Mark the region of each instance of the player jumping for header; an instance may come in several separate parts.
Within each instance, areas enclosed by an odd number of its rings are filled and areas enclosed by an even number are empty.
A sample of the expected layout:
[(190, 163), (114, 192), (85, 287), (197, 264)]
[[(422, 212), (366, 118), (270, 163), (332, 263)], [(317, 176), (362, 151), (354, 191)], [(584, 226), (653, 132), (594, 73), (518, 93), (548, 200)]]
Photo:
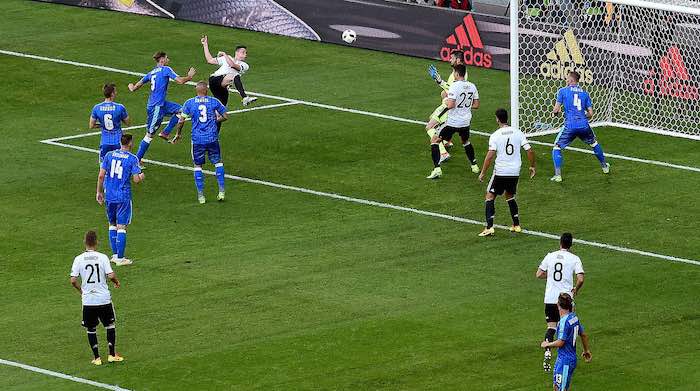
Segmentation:
[(208, 96), (207, 82), (201, 81), (196, 84), (196, 96), (186, 101), (183, 106), (180, 121), (177, 127), (176, 135), (171, 142), (176, 143), (180, 138), (183, 125), (187, 117), (192, 118), (192, 158), (194, 166), (194, 178), (200, 204), (204, 204), (206, 200), (204, 193), (204, 174), (202, 170), (206, 156), (214, 166), (219, 187), (218, 200), (223, 201), (225, 197), (225, 173), (218, 139), (219, 133), (218, 125), (228, 119), (227, 109), (217, 98)]
[(610, 164), (606, 162), (603, 150), (590, 126), (589, 121), (593, 116), (592, 102), (589, 94), (579, 86), (580, 74), (572, 70), (567, 77), (567, 86), (559, 89), (552, 115), (557, 117), (562, 111), (562, 106), (565, 117), (565, 123), (558, 135), (552, 153), (555, 173), (551, 180), (555, 182), (562, 182), (561, 170), (563, 162), (562, 152), (575, 138), (579, 138), (592, 147), (604, 174), (608, 174), (610, 170)]
[(184, 84), (188, 82), (192, 79), (196, 72), (194, 68), (190, 68), (186, 77), (178, 76), (168, 65), (170, 59), (164, 51), (159, 51), (154, 54), (153, 58), (157, 64), (155, 68), (149, 72), (140, 80), (135, 84), (129, 82), (128, 89), (133, 92), (140, 88), (145, 84), (150, 82), (151, 86), (151, 91), (147, 106), (147, 113), (146, 134), (141, 142), (136, 155), (142, 167), (141, 161), (146, 153), (155, 134), (165, 116), (170, 116), (170, 120), (164, 130), (157, 135), (166, 140), (178, 121), (176, 114), (180, 111), (180, 105), (166, 100), (168, 85), (171, 79), (180, 84)]
[(234, 53), (234, 58), (222, 51), (219, 51), (215, 59), (211, 54), (208, 45), (208, 38), (206, 35), (201, 38), (205, 57), (208, 63), (214, 65), (219, 65), (219, 68), (209, 77), (209, 87), (213, 95), (224, 105), (228, 105), (229, 88), (233, 85), (242, 98), (242, 105), (246, 106), (256, 101), (257, 97), (249, 97), (246, 93), (241, 80), (241, 75), (249, 70), (249, 65), (244, 61), (247, 57), (247, 48), (241, 45), (236, 47)]

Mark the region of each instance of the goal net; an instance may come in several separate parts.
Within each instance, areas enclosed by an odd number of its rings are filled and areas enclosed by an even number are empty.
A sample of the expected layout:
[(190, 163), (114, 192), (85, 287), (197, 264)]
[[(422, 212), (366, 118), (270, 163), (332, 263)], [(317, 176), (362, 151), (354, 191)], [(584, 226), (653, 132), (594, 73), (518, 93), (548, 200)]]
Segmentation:
[(700, 2), (685, 0), (620, 0), (606, 1), (584, 0), (511, 0), (511, 27), (511, 107), (513, 124), (531, 135), (556, 133), (563, 124), (563, 118), (552, 118), (551, 113), (557, 90), (565, 85), (565, 79), (569, 71), (574, 70), (581, 74), (581, 84), (591, 95), (594, 111), (591, 126), (612, 126), (700, 140)]

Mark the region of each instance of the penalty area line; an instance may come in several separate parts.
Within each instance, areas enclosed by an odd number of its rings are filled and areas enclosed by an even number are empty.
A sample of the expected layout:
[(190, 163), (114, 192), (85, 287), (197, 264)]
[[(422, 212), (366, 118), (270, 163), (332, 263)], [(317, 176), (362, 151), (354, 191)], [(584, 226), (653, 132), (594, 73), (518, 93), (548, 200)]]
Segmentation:
[[(338, 106), (290, 98), (274, 95), (248, 91), (249, 95), (267, 98), (291, 103), (293, 102), (309, 106), (379, 118), (400, 122), (425, 126), (427, 122), (417, 120), (356, 109), (346, 108)], [(125, 70), (104, 66), (73, 61), (30, 54), (0, 49), (0, 54), (50, 62), (58, 63), (119, 73), (143, 77), (144, 73)], [(610, 158), (682, 170), (696, 172), (700, 172), (700, 167), (687, 166), (673, 163), (627, 156), (609, 153), (605, 153), (605, 156)], [(570, 147), (566, 150), (589, 154), (595, 154), (590, 150)], [(553, 143), (532, 140), (528, 140), (532, 144), (553, 147)], [(491, 133), (473, 130), (470, 132), (480, 136), (489, 137)], [(186, 84), (192, 85), (197, 84), (191, 81)]]
[(79, 383), (85, 384), (104, 389), (116, 391), (130, 391), (129, 389), (120, 387), (117, 385), (112, 385), (99, 382), (74, 376), (37, 367), (13, 361), (2, 359), (0, 359), (0, 364), (18, 368), (33, 372), (67, 380)]
[[(485, 226), (484, 222), (476, 220), (429, 211), (381, 202), (353, 197), (340, 194), (320, 191), (289, 185), (282, 184), (256, 179), (226, 174), (226, 178), (237, 181), (261, 185), (274, 188), (297, 192), (354, 203), (410, 213), (479, 226)], [(670, 261), (700, 266), (700, 261), (672, 256), (636, 249), (581, 239), (574, 239), (574, 243), (625, 253), (633, 254)], [(39, 141), (44, 144), (93, 153), (99, 153), (99, 150), (85, 147), (57, 142), (51, 139)], [(155, 165), (193, 172), (195, 168), (177, 164), (147, 159), (142, 161)], [(524, 229), (522, 233), (529, 235), (556, 240), (560, 239), (560, 235), (538, 231)], [(507, 231), (510, 227), (499, 225), (493, 225), (498, 229)], [(202, 170), (206, 175), (216, 176), (215, 172), (208, 170)]]

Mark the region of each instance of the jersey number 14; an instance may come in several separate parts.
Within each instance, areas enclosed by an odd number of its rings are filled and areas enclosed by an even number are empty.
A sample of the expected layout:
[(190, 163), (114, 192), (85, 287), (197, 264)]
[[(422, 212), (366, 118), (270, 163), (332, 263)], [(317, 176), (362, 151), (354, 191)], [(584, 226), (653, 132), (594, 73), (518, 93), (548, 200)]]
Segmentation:
[(118, 179), (122, 180), (123, 172), (122, 162), (123, 161), (114, 159), (111, 162), (110, 176), (112, 179), (116, 175)]

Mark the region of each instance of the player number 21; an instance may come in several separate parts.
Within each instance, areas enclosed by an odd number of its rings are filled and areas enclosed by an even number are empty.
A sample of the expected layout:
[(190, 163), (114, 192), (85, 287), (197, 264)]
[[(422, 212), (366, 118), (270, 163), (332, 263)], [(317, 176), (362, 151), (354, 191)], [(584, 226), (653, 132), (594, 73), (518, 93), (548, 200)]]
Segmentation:
[(574, 104), (579, 111), (583, 110), (582, 109), (582, 103), (578, 95), (579, 94), (574, 94), (574, 96), (573, 100)]
[(116, 159), (111, 161), (111, 165), (110, 176), (112, 178), (116, 175), (118, 179), (122, 179), (123, 172), (122, 161), (120, 160), (116, 160)]

